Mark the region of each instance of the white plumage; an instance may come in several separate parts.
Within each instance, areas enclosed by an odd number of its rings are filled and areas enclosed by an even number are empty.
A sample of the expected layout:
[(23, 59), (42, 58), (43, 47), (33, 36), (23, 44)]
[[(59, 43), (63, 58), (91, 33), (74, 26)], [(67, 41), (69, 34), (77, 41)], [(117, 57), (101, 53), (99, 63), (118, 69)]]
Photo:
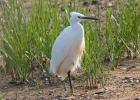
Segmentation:
[(71, 17), (69, 21), (70, 22), (70, 26), (69, 26), (63, 30), (59, 36), (57, 38), (54, 44), (52, 49), (51, 62), (50, 71), (59, 77), (61, 77), (62, 81), (63, 80), (66, 78), (67, 74), (69, 79), (71, 92), (73, 95), (73, 91), (70, 75), (71, 70), (75, 70), (76, 68), (79, 64), (79, 62), (83, 53), (84, 47), (85, 49), (84, 33), (84, 29), (82, 25), (78, 22), (89, 19), (92, 20), (97, 20), (99, 19), (84, 16), (84, 15), (79, 13), (73, 12), (70, 13)]
[(79, 62), (83, 52), (85, 46), (84, 35), (84, 30), (83, 26), (79, 23), (82, 19), (79, 19), (78, 16), (85, 16), (83, 15), (75, 12), (71, 12), (70, 25), (61, 32), (61, 33), (57, 38), (54, 44), (52, 49), (51, 64), (50, 68), (51, 72), (52, 72), (59, 77), (61, 77), (62, 80), (66, 78), (68, 71), (73, 70), (79, 65)]

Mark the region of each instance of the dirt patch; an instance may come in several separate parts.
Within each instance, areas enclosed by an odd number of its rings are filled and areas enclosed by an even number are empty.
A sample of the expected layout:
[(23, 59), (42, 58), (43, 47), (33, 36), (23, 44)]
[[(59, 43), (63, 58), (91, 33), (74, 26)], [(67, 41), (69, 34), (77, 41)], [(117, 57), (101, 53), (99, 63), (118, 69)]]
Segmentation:
[[(105, 80), (104, 89), (100, 80), (98, 80), (98, 89), (90, 89), (86, 88), (84, 89), (82, 85), (83, 73), (82, 71), (77, 72), (76, 75), (77, 79), (76, 80), (72, 80), (73, 87), (74, 89), (74, 93), (77, 95), (73, 97), (70, 97), (70, 91), (68, 79), (66, 82), (66, 92), (64, 89), (63, 82), (62, 82), (57, 78), (55, 78), (55, 83), (54, 83), (50, 85), (48, 81), (40, 78), (36, 79), (38, 83), (37, 84), (33, 82), (26, 84), (17, 84), (17, 85), (9, 83), (11, 78), (8, 74), (6, 79), (3, 77), (0, 78), (0, 98), (5, 92), (9, 91), (7, 95), (5, 96), (3, 100), (57, 100), (64, 99), (68, 100), (72, 99), (77, 100), (96, 100), (94, 99), (100, 100), (104, 99), (105, 100), (139, 100), (140, 98), (140, 74), (139, 76), (140, 68), (140, 61), (136, 59), (132, 59), (134, 60), (125, 60), (119, 64), (118, 68), (116, 70), (108, 72), (109, 71), (105, 71)], [(105, 68), (108, 68), (108, 64), (106, 64)]]

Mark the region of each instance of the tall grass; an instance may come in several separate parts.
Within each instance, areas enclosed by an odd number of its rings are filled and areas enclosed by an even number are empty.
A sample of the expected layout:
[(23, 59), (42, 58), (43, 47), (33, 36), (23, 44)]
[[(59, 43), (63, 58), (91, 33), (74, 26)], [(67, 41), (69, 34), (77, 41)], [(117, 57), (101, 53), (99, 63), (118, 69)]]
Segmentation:
[[(45, 0), (47, 1), (40, 0), (36, 1), (32, 0), (30, 2), (30, 9), (25, 9), (23, 0), (14, 0), (6, 3), (5, 5), (0, 5), (3, 12), (0, 19), (1, 27), (1, 42), (2, 40), (1, 49), (2, 53), (5, 60), (7, 64), (6, 68), (12, 73), (12, 78), (15, 82), (17, 78), (21, 81), (27, 81), (30, 76), (33, 67), (34, 67), (32, 63), (33, 59), (37, 60), (39, 69), (41, 74), (44, 74), (43, 70), (48, 68), (49, 65), (45, 66), (43, 65), (42, 61), (45, 57), (49, 61), (51, 56), (51, 52), (52, 46), (55, 40), (62, 30), (69, 25), (69, 11), (75, 11), (80, 12), (88, 16), (91, 15), (95, 17), (100, 18), (100, 13), (101, 13), (99, 4), (96, 5), (97, 11), (93, 11), (89, 12), (89, 7), (83, 7), (82, 3), (81, 3), (76, 0), (70, 1), (71, 0), (65, 1), (66, 0), (59, 1), (55, 1)], [(84, 69), (85, 80), (88, 80), (89, 77), (93, 77), (95, 80), (99, 75), (104, 81), (104, 69), (103, 67), (105, 58), (109, 57), (113, 66), (119, 61), (115, 58), (122, 58), (126, 50), (133, 52), (135, 54), (130, 46), (134, 48), (137, 54), (139, 51), (139, 47), (138, 45), (140, 29), (139, 20), (140, 22), (140, 17), (139, 11), (140, 5), (139, 1), (135, 6), (136, 0), (133, 1), (127, 0), (125, 2), (117, 1), (115, 5), (111, 8), (106, 5), (105, 7), (106, 11), (106, 30), (104, 31), (101, 30), (101, 21), (81, 22), (85, 29), (85, 41), (86, 46), (84, 54), (83, 59), (82, 65)]]
[(113, 8), (108, 8), (110, 7), (106, 6), (106, 13), (107, 14), (106, 19), (106, 34), (105, 32), (106, 43), (108, 50), (108, 55), (112, 63), (112, 66), (117, 67), (118, 62), (119, 58), (123, 57), (125, 52), (127, 52), (127, 56), (130, 57), (131, 55), (131, 53), (136, 56), (136, 53), (139, 53), (139, 49), (138, 45), (139, 35), (140, 29), (139, 28), (140, 14), (138, 13), (139, 11), (139, 1), (136, 7), (136, 0), (132, 1), (128, 0), (124, 0), (122, 1), (117, 1)]
[(29, 52), (30, 48), (28, 44), (30, 39), (29, 34), (25, 34), (28, 32), (28, 26), (26, 22), (26, 16), (22, 10), (23, 9), (23, 5), (20, 5), (23, 3), (19, 3), (14, 1), (12, 2), (5, 3), (7, 4), (3, 6), (3, 14), (1, 18), (2, 28), (1, 38), (3, 43), (1, 44), (2, 50), (3, 55), (6, 61), (7, 67), (8, 65), (7, 69), (12, 70), (12, 75), (13, 81), (16, 73), (17, 73), (20, 79), (20, 80), (24, 81), (29, 74), (29, 67), (30, 59), (28, 58), (29, 56)]

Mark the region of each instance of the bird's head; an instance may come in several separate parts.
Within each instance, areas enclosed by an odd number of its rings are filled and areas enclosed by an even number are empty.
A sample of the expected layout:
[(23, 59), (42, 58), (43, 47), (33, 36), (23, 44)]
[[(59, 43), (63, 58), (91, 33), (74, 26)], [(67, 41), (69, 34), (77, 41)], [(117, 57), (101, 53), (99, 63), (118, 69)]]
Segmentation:
[(70, 20), (69, 20), (71, 25), (72, 25), (81, 21), (88, 20), (97, 20), (99, 19), (95, 18), (85, 16), (82, 14), (76, 12), (72, 12), (70, 13), (71, 17)]

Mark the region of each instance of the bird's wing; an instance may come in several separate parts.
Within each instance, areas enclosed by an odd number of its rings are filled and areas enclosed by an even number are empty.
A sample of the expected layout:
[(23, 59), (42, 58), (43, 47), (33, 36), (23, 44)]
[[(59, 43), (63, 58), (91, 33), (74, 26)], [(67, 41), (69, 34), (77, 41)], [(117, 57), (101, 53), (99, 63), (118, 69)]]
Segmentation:
[(52, 52), (51, 63), (50, 69), (55, 75), (56, 71), (56, 70), (59, 64), (61, 64), (61, 63), (67, 56), (72, 43), (71, 42), (71, 38), (68, 33), (68, 31), (63, 31), (58, 37), (55, 42), (53, 46)]

